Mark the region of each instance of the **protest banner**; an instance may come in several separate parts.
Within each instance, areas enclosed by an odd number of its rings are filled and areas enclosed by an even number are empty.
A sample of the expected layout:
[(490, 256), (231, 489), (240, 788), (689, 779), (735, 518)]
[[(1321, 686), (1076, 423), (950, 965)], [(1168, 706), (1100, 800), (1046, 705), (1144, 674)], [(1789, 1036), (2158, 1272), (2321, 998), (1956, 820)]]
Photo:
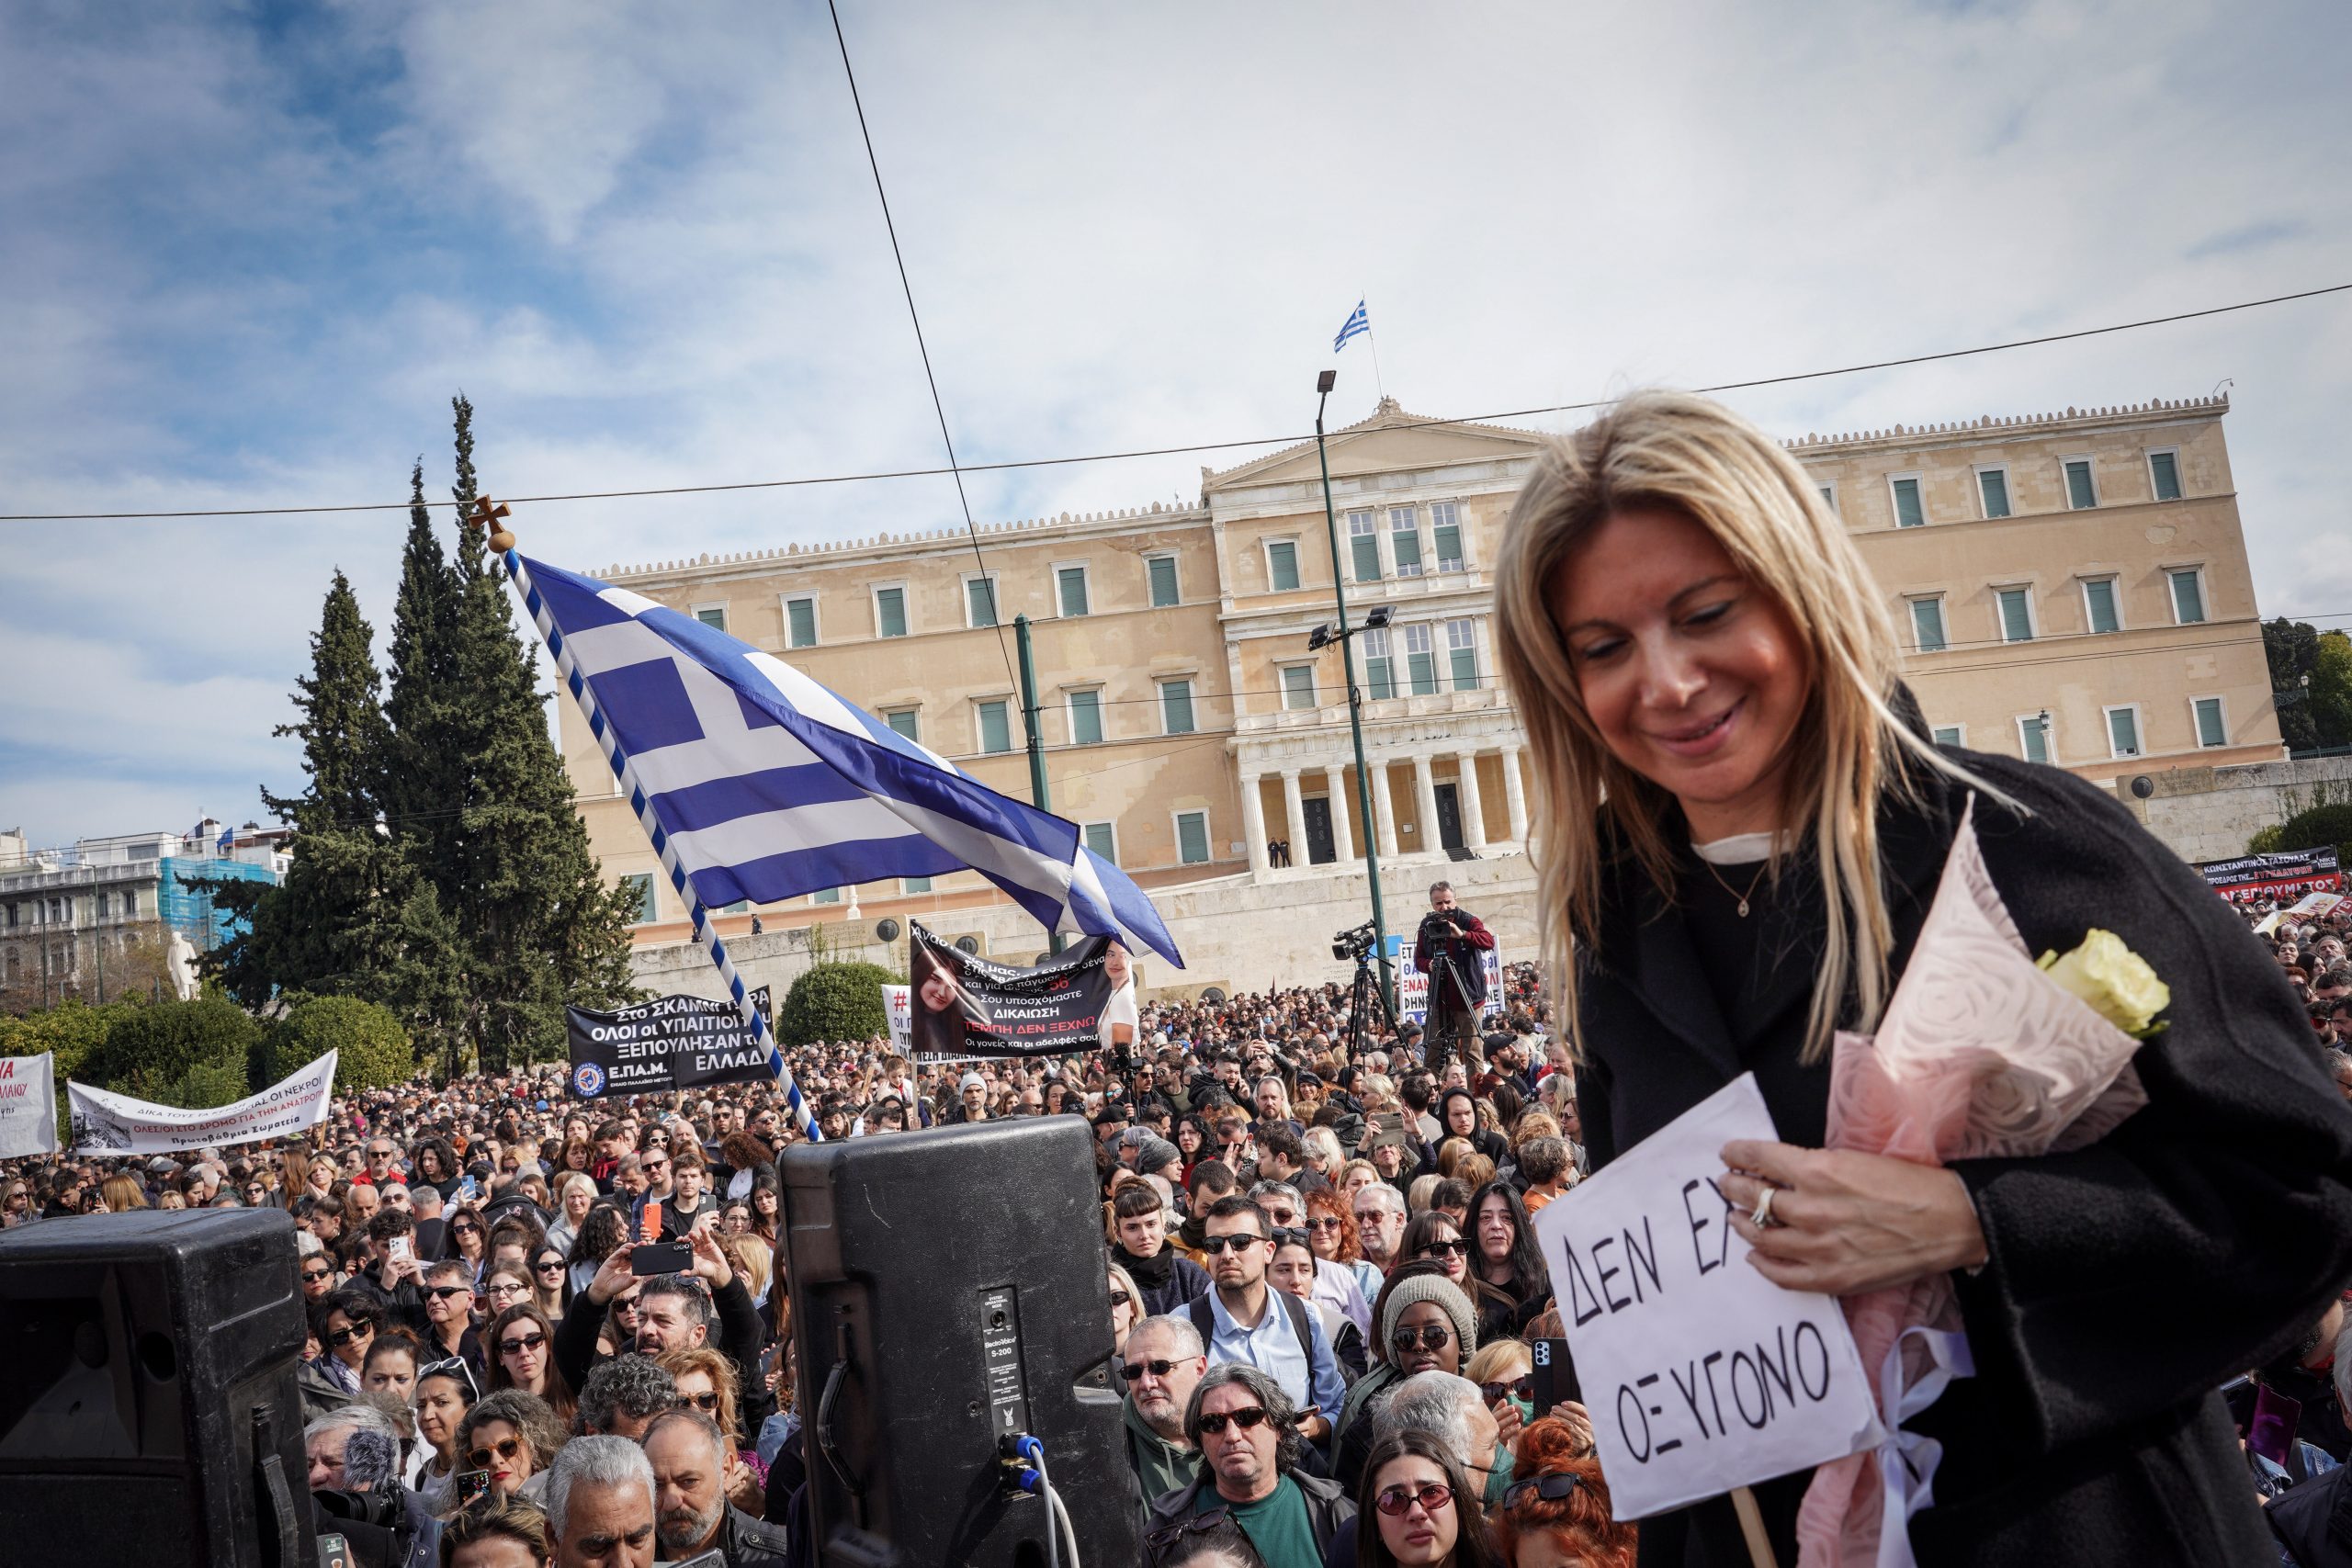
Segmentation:
[(2338, 851), (2334, 845), (2195, 863), (2211, 888), (2231, 902), (2245, 903), (2269, 900), (2289, 902), (2310, 893), (2339, 893), (2343, 891)]
[(920, 1060), (972, 1055), (1057, 1055), (1113, 1042), (1105, 1036), (1116, 1020), (1105, 1021), (1116, 995), (1132, 985), (1132, 967), (1125, 947), (1107, 937), (1085, 937), (1039, 965), (1025, 967), (1001, 964), (964, 953), (910, 921), (910, 1044)]
[[(1399, 1020), (1427, 1027), (1429, 976), (1417, 966), (1413, 942), (1402, 935), (1389, 936), (1391, 956), (1397, 964)], [(1481, 1013), (1486, 1018), (1499, 1019), (1504, 1011), (1503, 959), (1498, 946), (1482, 953), (1482, 961), (1487, 994)]]
[(220, 1108), (189, 1110), (159, 1105), (68, 1081), (70, 1128), (74, 1153), (96, 1155), (170, 1155), (292, 1135), (327, 1118), (339, 1052), (333, 1051), (262, 1092)]
[[(733, 1002), (690, 996), (672, 996), (610, 1010), (566, 1008), (571, 1089), (575, 1097), (589, 1100), (610, 1095), (663, 1091), (714, 1084), (769, 1081), (775, 1077), (766, 1048)], [(763, 986), (750, 993), (763, 1019), (769, 1012), (770, 991)]]
[(894, 1050), (902, 1055), (911, 1052), (910, 987), (904, 985), (883, 985), (882, 990), (889, 1036)]
[(52, 1053), (43, 1053), (38, 1055), (0, 1058), (0, 1157), (17, 1157), (55, 1152), (57, 1145)]
[(1723, 1145), (1736, 1138), (1772, 1140), (1777, 1134), (1752, 1075), (1744, 1075), (1543, 1209), (1531, 1224), (1547, 1265), (1617, 1517), (1639, 1518), (1842, 1457), (1875, 1443), (1881, 1431), (1855, 1342), (1835, 1297), (1779, 1288), (1749, 1265), (1718, 1185)]

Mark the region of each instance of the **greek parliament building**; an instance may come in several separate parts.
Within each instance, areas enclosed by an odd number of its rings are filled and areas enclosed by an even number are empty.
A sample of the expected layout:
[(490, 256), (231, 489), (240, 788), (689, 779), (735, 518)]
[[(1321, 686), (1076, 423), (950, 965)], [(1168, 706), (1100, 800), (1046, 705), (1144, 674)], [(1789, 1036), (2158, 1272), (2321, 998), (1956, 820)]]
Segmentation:
[[(1334, 616), (1332, 570), (1316, 448), (1309, 443), (1203, 477), (1198, 502), (983, 526), (978, 544), (960, 526), (608, 570), (603, 576), (779, 656), (1010, 795), (1030, 796), (1018, 688), (1006, 654), (1015, 614), (1031, 617), (1052, 807), (1155, 896), (1188, 961), (1144, 976), (1148, 988), (1237, 990), (1345, 976), (1329, 939), (1366, 917), (1364, 846), (1377, 849), (1391, 931), (1409, 932), (1439, 875), (1498, 929), (1507, 956), (1533, 955), (1528, 761), (1519, 722), (1495, 675), (1492, 567), (1510, 505), (1545, 438), (1529, 430), (1422, 419), (1385, 399), (1371, 417), (1329, 437), (1331, 485), (1351, 618), (1383, 609), (1390, 624), (1358, 638), (1372, 812), (1359, 810), (1341, 655), (1309, 637)], [(1940, 739), (2069, 768), (2132, 797), (2137, 778), (2283, 758), (2222, 429), (2226, 398), (1801, 438), (1788, 445), (1849, 528), (1900, 621), (1909, 677)], [(1009, 961), (1028, 962), (1046, 946), (1035, 925), (973, 873), (831, 890), (719, 920), (752, 980), (786, 981), (806, 960), (808, 924), (887, 961), (876, 922), (911, 918)], [(641, 890), (640, 983), (715, 994), (715, 977), (574, 705), (561, 699), (561, 744), (603, 865)]]

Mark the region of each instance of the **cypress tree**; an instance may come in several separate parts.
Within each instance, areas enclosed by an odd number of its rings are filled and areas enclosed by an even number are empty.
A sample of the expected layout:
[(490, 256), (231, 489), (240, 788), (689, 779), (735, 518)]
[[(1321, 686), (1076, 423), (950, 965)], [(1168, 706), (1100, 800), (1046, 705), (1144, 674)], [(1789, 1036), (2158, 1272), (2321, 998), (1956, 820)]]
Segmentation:
[(461, 751), (451, 747), (447, 730), (452, 708), (458, 704), (455, 669), (459, 581), (446, 557), (424, 499), (422, 461), (413, 467), (410, 524), (404, 546), (390, 649), (390, 685), (385, 712), (391, 735), (384, 805), (393, 832), (432, 839), (440, 814), (458, 807), (465, 772)]

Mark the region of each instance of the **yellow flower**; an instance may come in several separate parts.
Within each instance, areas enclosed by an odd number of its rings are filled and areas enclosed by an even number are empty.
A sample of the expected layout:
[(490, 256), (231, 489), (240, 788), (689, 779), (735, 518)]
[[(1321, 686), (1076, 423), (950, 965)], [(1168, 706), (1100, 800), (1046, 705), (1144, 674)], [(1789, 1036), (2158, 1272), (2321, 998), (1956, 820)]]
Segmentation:
[(2077, 947), (2063, 956), (2049, 951), (2039, 960), (2039, 966), (2055, 982), (2133, 1038), (2143, 1039), (2162, 1027), (2152, 1022), (2170, 1003), (2170, 991), (2150, 965), (2110, 931), (2093, 928)]

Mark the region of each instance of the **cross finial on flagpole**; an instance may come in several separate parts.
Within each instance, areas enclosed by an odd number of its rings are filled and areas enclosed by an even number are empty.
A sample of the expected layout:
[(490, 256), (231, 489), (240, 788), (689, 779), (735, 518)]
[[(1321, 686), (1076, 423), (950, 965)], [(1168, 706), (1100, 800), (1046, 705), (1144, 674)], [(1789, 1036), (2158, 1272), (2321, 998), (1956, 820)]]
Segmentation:
[(500, 521), (511, 516), (511, 509), (503, 503), (495, 502), (490, 496), (484, 495), (477, 499), (474, 511), (467, 520), (469, 525), (479, 525), (488, 531), (490, 548), (502, 554), (514, 547), (517, 539), (511, 529), (503, 525)]

